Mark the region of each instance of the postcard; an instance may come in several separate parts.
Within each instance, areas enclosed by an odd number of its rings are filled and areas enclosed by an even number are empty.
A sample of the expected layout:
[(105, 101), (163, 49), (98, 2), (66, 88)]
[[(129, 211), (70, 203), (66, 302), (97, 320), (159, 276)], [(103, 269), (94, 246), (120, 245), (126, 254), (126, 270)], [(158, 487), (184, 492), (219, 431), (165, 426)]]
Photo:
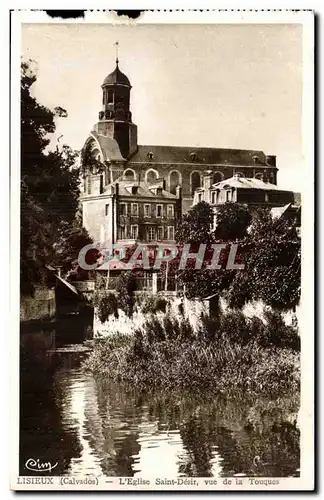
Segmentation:
[(11, 390), (11, 489), (21, 491), (293, 491), (314, 489), (314, 59), (314, 14), (310, 11), (143, 11), (135, 20), (112, 11), (86, 11), (78, 18), (60, 18), (44, 11), (11, 11)]

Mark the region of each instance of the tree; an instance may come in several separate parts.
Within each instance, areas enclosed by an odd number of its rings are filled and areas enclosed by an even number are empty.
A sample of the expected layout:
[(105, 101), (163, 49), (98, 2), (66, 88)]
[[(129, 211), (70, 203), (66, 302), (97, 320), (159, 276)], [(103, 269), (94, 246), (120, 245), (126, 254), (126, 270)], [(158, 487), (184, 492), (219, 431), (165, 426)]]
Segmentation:
[[(93, 241), (88, 232), (81, 224), (80, 220), (77, 217), (74, 222), (63, 227), (58, 241), (54, 244), (56, 265), (60, 267), (64, 273), (68, 274), (68, 278), (71, 280), (81, 281), (89, 278), (89, 271), (80, 267), (78, 260), (80, 250), (93, 242)], [(95, 264), (101, 255), (98, 249), (90, 249), (86, 255), (86, 263), (90, 265)]]
[(210, 205), (205, 202), (201, 202), (191, 208), (188, 213), (183, 215), (181, 221), (178, 225), (176, 230), (175, 237), (176, 241), (181, 244), (192, 244), (209, 243), (213, 241), (213, 235), (211, 231), (214, 217), (213, 211)]
[[(194, 269), (193, 264), (178, 273), (179, 280), (186, 288), (186, 296), (191, 297), (199, 297), (203, 298), (213, 294), (226, 298), (231, 308), (240, 309), (248, 302), (252, 300), (261, 300), (267, 305), (279, 310), (287, 310), (293, 308), (300, 302), (300, 292), (301, 242), (296, 230), (296, 224), (293, 220), (277, 219), (272, 219), (269, 209), (258, 209), (252, 213), (247, 207), (232, 203), (227, 203), (218, 209), (216, 230), (207, 236), (206, 221), (210, 221), (211, 208), (205, 203), (196, 206), (184, 216), (184, 223), (179, 225), (179, 229), (176, 234), (181, 239), (181, 243), (191, 243), (193, 247), (203, 242), (209, 242), (206, 247), (205, 260), (201, 269)], [(227, 243), (228, 247), (223, 250), (220, 256), (221, 270), (210, 270), (206, 269), (210, 244), (213, 240), (219, 243)], [(226, 265), (229, 245), (233, 242), (239, 242), (239, 255), (245, 267), (238, 270), (227, 270)]]
[(300, 301), (301, 281), (301, 242), (297, 232), (295, 222), (282, 218), (272, 219), (268, 210), (259, 210), (254, 215), (250, 230), (251, 252), (247, 261), (246, 272), (250, 274), (251, 294), (254, 299), (260, 299), (275, 309), (287, 310), (296, 307)]
[(175, 235), (177, 243), (186, 244), (190, 244), (190, 251), (194, 253), (198, 251), (200, 244), (206, 244), (205, 257), (204, 262), (201, 269), (194, 269), (194, 260), (189, 261), (185, 269), (178, 272), (178, 278), (181, 284), (186, 286), (186, 296), (190, 298), (197, 297), (203, 298), (213, 294), (220, 295), (223, 290), (227, 285), (231, 275), (231, 271), (227, 271), (224, 264), (227, 259), (227, 253), (226, 248), (221, 254), (220, 261), (223, 265), (221, 270), (207, 270), (205, 265), (210, 262), (213, 252), (211, 245), (215, 242), (215, 235), (212, 229), (213, 226), (214, 214), (212, 207), (206, 202), (200, 202), (189, 210), (189, 212), (183, 216), (179, 224)]
[(55, 244), (62, 235), (65, 228), (74, 221), (78, 209), (79, 189), (79, 170), (75, 165), (76, 154), (67, 146), (53, 151), (48, 149), (50, 142), (49, 135), (55, 132), (55, 118), (67, 116), (67, 112), (59, 106), (52, 110), (40, 104), (32, 94), (31, 89), (37, 78), (32, 61), (22, 62), (21, 69), (21, 293), (32, 293), (35, 285), (44, 282), (46, 278), (45, 264), (55, 264), (56, 257)]
[(251, 214), (249, 210), (245, 205), (241, 205), (237, 203), (228, 202), (218, 208), (216, 214), (216, 220), (215, 239), (225, 241), (231, 240), (230, 241), (240, 240), (246, 237), (248, 228), (251, 222)]

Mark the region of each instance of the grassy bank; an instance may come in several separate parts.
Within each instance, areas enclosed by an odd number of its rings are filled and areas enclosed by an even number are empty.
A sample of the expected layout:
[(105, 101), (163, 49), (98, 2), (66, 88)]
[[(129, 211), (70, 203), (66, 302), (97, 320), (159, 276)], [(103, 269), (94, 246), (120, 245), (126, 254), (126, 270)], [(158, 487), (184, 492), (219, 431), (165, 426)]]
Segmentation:
[(204, 321), (199, 331), (195, 333), (186, 319), (177, 320), (166, 317), (162, 319), (152, 316), (141, 329), (135, 331), (133, 336), (116, 335), (91, 341), (92, 351), (84, 364), (84, 368), (107, 378), (139, 388), (143, 387), (218, 392), (243, 389), (247, 394), (263, 394), (274, 398), (299, 389), (299, 340), (297, 332), (291, 327), (287, 327), (277, 313), (268, 313), (266, 326), (256, 317), (248, 320), (240, 313), (232, 312), (227, 314), (221, 314), (217, 319)]

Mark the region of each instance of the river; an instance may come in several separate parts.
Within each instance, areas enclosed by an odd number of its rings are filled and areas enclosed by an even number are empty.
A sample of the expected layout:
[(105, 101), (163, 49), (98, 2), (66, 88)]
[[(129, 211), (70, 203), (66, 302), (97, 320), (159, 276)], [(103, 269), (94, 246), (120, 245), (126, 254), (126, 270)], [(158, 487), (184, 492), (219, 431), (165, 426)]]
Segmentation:
[(82, 360), (86, 354), (81, 343), (92, 336), (90, 323), (78, 317), (73, 317), (41, 327), (34, 327), (21, 333), (20, 435), (20, 475), (35, 475), (24, 466), (29, 457), (58, 464), (49, 474), (56, 475), (76, 474), (106, 476), (139, 476), (143, 478), (166, 477), (223, 477), (230, 476), (283, 477), (299, 475), (299, 432), (296, 422), (298, 407), (298, 398), (294, 394), (287, 398), (251, 401), (243, 394), (206, 399), (193, 394), (135, 393), (84, 372), (81, 367)]

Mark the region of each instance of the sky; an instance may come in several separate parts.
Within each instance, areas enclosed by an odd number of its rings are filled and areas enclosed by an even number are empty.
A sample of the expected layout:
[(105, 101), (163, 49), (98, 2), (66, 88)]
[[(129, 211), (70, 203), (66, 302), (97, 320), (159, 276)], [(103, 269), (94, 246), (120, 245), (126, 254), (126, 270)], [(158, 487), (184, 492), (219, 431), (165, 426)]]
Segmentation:
[(61, 142), (79, 150), (98, 119), (102, 98), (101, 85), (104, 79), (115, 67), (116, 52), (114, 42), (119, 41), (119, 66), (131, 81), (131, 107), (133, 122), (138, 125), (138, 144), (251, 149), (262, 150), (267, 154), (277, 155), (278, 186), (301, 192), (306, 174), (302, 151), (302, 26), (298, 24), (238, 24), (138, 25), (134, 26), (105, 24), (23, 24), (22, 29), (22, 59), (33, 59), (36, 63), (38, 78), (32, 89), (35, 97), (43, 104), (51, 108), (59, 105), (68, 111), (68, 118), (57, 119), (57, 129), (53, 142), (62, 135)]

